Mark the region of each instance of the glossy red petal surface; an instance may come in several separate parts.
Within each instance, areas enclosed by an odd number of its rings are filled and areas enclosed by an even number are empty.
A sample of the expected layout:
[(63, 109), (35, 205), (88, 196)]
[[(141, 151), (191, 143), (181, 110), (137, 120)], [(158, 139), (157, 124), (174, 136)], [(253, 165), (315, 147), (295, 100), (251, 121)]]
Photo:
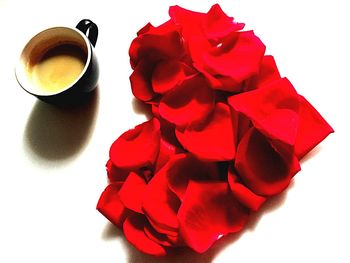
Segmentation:
[(170, 7), (169, 12), (172, 21), (176, 24), (180, 26), (183, 35), (185, 39), (190, 37), (197, 36), (204, 36), (209, 39), (216, 39), (221, 38), (232, 32), (243, 29), (244, 24), (234, 22), (232, 17), (227, 16), (222, 10), (218, 4), (214, 4), (207, 13), (203, 13), (191, 11), (178, 6), (174, 6)]
[(157, 172), (148, 184), (146, 188), (144, 193), (143, 206), (143, 211), (150, 220), (150, 222), (155, 229), (159, 232), (165, 234), (176, 235), (178, 230), (178, 221), (176, 215), (178, 209), (180, 205), (180, 201), (176, 195), (168, 189), (168, 181), (166, 175), (163, 171), (164, 168)]
[(142, 59), (135, 68), (133, 72), (130, 76), (130, 82), (133, 95), (138, 99), (142, 101), (149, 101), (156, 97), (156, 93), (152, 90), (151, 76), (154, 68), (154, 64), (150, 64), (146, 61)]
[(232, 96), (228, 99), (229, 104), (236, 110), (242, 113), (252, 121), (255, 127), (261, 131), (264, 134), (272, 139), (276, 139), (290, 145), (294, 145), (299, 122), (299, 101), (298, 96), (293, 86), (287, 79), (283, 78), (284, 79), (277, 80), (262, 88), (239, 94)]
[(114, 182), (124, 182), (128, 175), (129, 175), (129, 171), (119, 168), (114, 165), (113, 164), (111, 160), (109, 159), (106, 164), (106, 169), (109, 182), (113, 183)]
[(199, 182), (191, 181), (188, 186), (184, 199), (178, 214), (181, 230), (185, 243), (194, 250), (199, 253), (203, 253), (216, 241), (222, 236), (231, 233), (239, 231), (242, 229), (248, 218), (248, 211), (235, 200), (231, 194), (227, 182)]
[(220, 43), (214, 45), (203, 38), (191, 38), (189, 42), (189, 47), (191, 56), (194, 62), (194, 66), (200, 71), (205, 71), (213, 75), (218, 75), (227, 76), (233, 79), (236, 83), (240, 83), (259, 72), (260, 65), (265, 51), (265, 46), (258, 37), (256, 37), (252, 31), (247, 31), (245, 32), (235, 32), (228, 36)]
[(188, 79), (181, 83), (181, 84), (164, 95), (159, 104), (159, 112), (162, 117), (175, 125), (183, 127), (203, 122), (208, 116), (214, 108), (214, 91), (209, 86), (206, 80), (198, 75)]
[(166, 140), (162, 138), (161, 137), (160, 144), (160, 149), (156, 164), (155, 172), (159, 171), (169, 160), (171, 157), (183, 151), (183, 150), (172, 144)]
[(262, 135), (259, 131), (254, 128), (251, 128), (243, 137), (238, 146), (236, 156), (235, 165), (239, 178), (255, 193), (259, 195), (266, 196), (276, 195), (284, 190), (290, 183), (291, 178), (300, 170), (299, 164), (295, 157), (293, 157), (288, 161), (275, 150), (266, 137)]
[(167, 178), (169, 187), (182, 201), (186, 191), (190, 180), (199, 181), (204, 181), (219, 180), (219, 173), (218, 168), (216, 163), (210, 162), (205, 162), (201, 161), (196, 158), (191, 154), (187, 154), (183, 153), (172, 157), (169, 161), (167, 165), (163, 168), (162, 172), (166, 173)]
[(165, 60), (159, 63), (158, 63), (153, 73), (152, 78), (152, 85), (155, 92), (163, 94), (175, 87), (178, 83), (180, 83), (186, 78), (185, 69), (185, 65), (183, 65), (180, 61), (174, 60)]
[(233, 159), (236, 151), (236, 132), (233, 126), (233, 117), (231, 113), (230, 107), (223, 103), (217, 103), (212, 115), (206, 124), (201, 126), (199, 129), (193, 128), (187, 128), (183, 130), (176, 130), (176, 135), (183, 147), (200, 159), (211, 161), (224, 161)]
[(129, 50), (130, 61), (133, 68), (137, 66), (141, 60), (144, 60), (151, 64), (161, 60), (168, 59), (172, 59), (179, 58), (183, 55), (184, 49), (182, 41), (181, 36), (176, 26), (173, 22), (169, 21), (157, 27), (146, 27), (145, 31), (132, 41)]
[(159, 152), (160, 134), (160, 126), (159, 121), (155, 118), (143, 123), (128, 131), (122, 134), (112, 145), (110, 149), (110, 158), (114, 165), (120, 168), (134, 170), (144, 167), (152, 166), (154, 165)]
[(323, 140), (330, 134), (334, 132), (334, 130), (320, 114), (303, 96), (299, 96), (300, 106), (300, 119), (299, 124), (295, 146), (295, 151), (298, 158), (300, 159), (304, 156)]
[(263, 57), (257, 79), (257, 86), (260, 87), (276, 80), (280, 80), (281, 76), (277, 67), (274, 57), (270, 55), (267, 55)]
[(214, 4), (208, 12), (205, 20), (204, 27), (205, 32), (208, 39), (219, 39), (224, 37), (233, 32), (243, 29), (245, 25), (242, 23), (237, 23), (233, 21), (233, 18), (226, 15), (221, 8), (219, 4)]
[(148, 238), (161, 245), (167, 247), (172, 247), (181, 245), (180, 241), (179, 240), (179, 236), (177, 235), (172, 236), (157, 232), (155, 228), (153, 228), (151, 224), (147, 224), (144, 228), (144, 231)]
[(171, 6), (169, 9), (169, 14), (171, 18), (172, 21), (177, 25), (181, 27), (181, 33), (184, 37), (185, 38), (196, 35), (200, 35), (204, 34), (202, 25), (204, 21), (206, 14), (189, 10), (186, 9), (176, 5), (177, 6)]
[(110, 222), (119, 227), (121, 227), (125, 219), (130, 213), (131, 212), (127, 209), (126, 209), (122, 202), (120, 200), (119, 195), (119, 191), (123, 183), (120, 182), (116, 183), (112, 183), (108, 185), (101, 195), (97, 205), (97, 210), (107, 218)]
[(239, 202), (248, 208), (254, 211), (257, 211), (265, 201), (266, 199), (265, 197), (257, 195), (242, 183), (236, 174), (231, 167), (228, 172), (228, 182), (233, 195)]
[(134, 246), (140, 251), (147, 254), (157, 256), (163, 256), (167, 254), (166, 250), (163, 246), (148, 238), (144, 231), (144, 226), (148, 223), (146, 218), (142, 215), (134, 213), (128, 217), (125, 221), (123, 225), (123, 229), (126, 239)]
[(267, 85), (272, 82), (281, 78), (280, 74), (273, 56), (269, 55), (265, 55), (262, 60), (260, 65), (259, 72), (248, 80), (246, 82), (244, 86), (244, 91), (248, 91), (264, 87), (264, 85)]
[(147, 185), (144, 179), (139, 175), (134, 172), (131, 172), (122, 186), (119, 192), (119, 197), (124, 206), (131, 210), (136, 211), (134, 212), (142, 213), (142, 205), (144, 193)]

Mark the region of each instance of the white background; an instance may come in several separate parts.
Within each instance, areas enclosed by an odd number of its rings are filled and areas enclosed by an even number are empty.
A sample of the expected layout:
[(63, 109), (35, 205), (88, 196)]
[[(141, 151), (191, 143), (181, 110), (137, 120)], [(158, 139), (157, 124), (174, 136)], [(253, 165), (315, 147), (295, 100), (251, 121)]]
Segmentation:
[[(105, 170), (110, 144), (123, 132), (147, 119), (133, 99), (128, 78), (131, 72), (128, 57), (128, 48), (137, 31), (149, 21), (156, 25), (168, 20), (168, 7), (175, 4), (194, 10), (206, 12), (215, 1), (188, 0), (178, 1), (138, 1), (134, 0), (120, 1), (76, 1), (70, 0), (50, 1), (0, 0), (0, 191), (0, 262), (8, 263), (17, 262), (99, 262), (103, 263), (166, 262), (216, 262), (350, 262), (349, 247), (350, 241), (349, 190), (350, 186), (349, 155), (350, 121), (349, 115), (350, 63), (350, 22), (348, 0), (295, 0), (291, 1), (271, 0), (246, 0), (218, 1), (226, 13), (235, 17), (237, 21), (246, 23), (248, 29), (253, 29), (268, 47), (267, 53), (274, 55), (282, 75), (290, 79), (298, 91), (306, 97), (332, 125), (336, 132), (330, 136), (303, 161), (302, 170), (285, 193), (269, 202), (242, 233), (224, 238), (204, 255), (198, 255), (185, 249), (170, 258), (156, 259), (141, 254), (128, 244), (119, 230), (115, 229), (95, 208), (98, 198), (107, 184)], [(100, 63), (101, 72), (98, 91), (89, 106), (75, 111), (64, 111), (38, 101), (20, 88), (15, 79), (14, 68), (20, 51), (27, 40), (36, 32), (54, 25), (75, 26), (81, 18), (89, 18), (98, 24), (100, 31), (96, 49)]]

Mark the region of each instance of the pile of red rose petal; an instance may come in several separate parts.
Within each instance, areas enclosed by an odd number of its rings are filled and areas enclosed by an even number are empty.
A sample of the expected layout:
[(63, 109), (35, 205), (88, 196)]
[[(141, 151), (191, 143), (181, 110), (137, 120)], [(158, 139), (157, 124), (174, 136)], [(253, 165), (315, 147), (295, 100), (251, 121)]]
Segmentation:
[(206, 13), (193, 12), (177, 6), (169, 7), (170, 20), (157, 27), (148, 24), (138, 32), (130, 47), (130, 59), (133, 72), (130, 78), (132, 90), (135, 97), (152, 108), (153, 118), (122, 134), (111, 146), (107, 168), (109, 184), (100, 197), (97, 208), (111, 222), (122, 229), (127, 240), (142, 252), (153, 255), (164, 255), (177, 247), (187, 246), (199, 253), (205, 252), (222, 236), (240, 231), (247, 222), (251, 213), (257, 211), (267, 199), (285, 190), (293, 177), (300, 169), (299, 160), (333, 131), (331, 127), (304, 97), (298, 94), (288, 79), (281, 77), (272, 56), (265, 55), (265, 46), (252, 31), (242, 31), (244, 24), (236, 22), (222, 11), (219, 5), (215, 5)]

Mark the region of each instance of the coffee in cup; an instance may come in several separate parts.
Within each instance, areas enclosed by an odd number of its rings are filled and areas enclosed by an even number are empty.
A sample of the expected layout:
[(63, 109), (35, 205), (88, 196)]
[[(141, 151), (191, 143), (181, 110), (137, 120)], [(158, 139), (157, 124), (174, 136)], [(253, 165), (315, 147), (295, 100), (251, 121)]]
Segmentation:
[(16, 68), (16, 76), (19, 83), (23, 89), (42, 100), (49, 102), (63, 102), (67, 100), (77, 99), (81, 96), (95, 89), (97, 84), (98, 76), (98, 63), (93, 47), (96, 43), (98, 31), (96, 24), (89, 20), (85, 19), (78, 23), (77, 28), (61, 27), (55, 27), (47, 29), (37, 34), (27, 43), (22, 52), (19, 63)]

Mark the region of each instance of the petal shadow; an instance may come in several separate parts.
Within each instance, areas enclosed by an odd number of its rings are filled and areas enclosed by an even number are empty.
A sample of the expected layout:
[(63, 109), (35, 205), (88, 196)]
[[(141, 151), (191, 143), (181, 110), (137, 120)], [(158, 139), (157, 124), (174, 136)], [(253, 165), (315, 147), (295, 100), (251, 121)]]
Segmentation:
[(148, 120), (152, 118), (153, 117), (152, 108), (150, 104), (147, 104), (135, 98), (133, 98), (132, 101), (132, 106), (135, 113), (139, 114), (143, 114), (147, 119)]
[(106, 228), (103, 237), (105, 240), (109, 240), (110, 238), (123, 236), (120, 240), (127, 253), (127, 263), (211, 263), (219, 253), (227, 247), (235, 243), (246, 232), (255, 230), (261, 218), (266, 214), (272, 212), (285, 203), (288, 192), (294, 185), (294, 181), (292, 179), (291, 183), (287, 189), (281, 193), (267, 200), (258, 212), (252, 214), (250, 220), (242, 231), (225, 236), (216, 242), (209, 250), (202, 254), (197, 253), (188, 248), (184, 247), (173, 250), (167, 255), (163, 257), (156, 257), (144, 254), (136, 249), (125, 239), (121, 230), (109, 223)]

